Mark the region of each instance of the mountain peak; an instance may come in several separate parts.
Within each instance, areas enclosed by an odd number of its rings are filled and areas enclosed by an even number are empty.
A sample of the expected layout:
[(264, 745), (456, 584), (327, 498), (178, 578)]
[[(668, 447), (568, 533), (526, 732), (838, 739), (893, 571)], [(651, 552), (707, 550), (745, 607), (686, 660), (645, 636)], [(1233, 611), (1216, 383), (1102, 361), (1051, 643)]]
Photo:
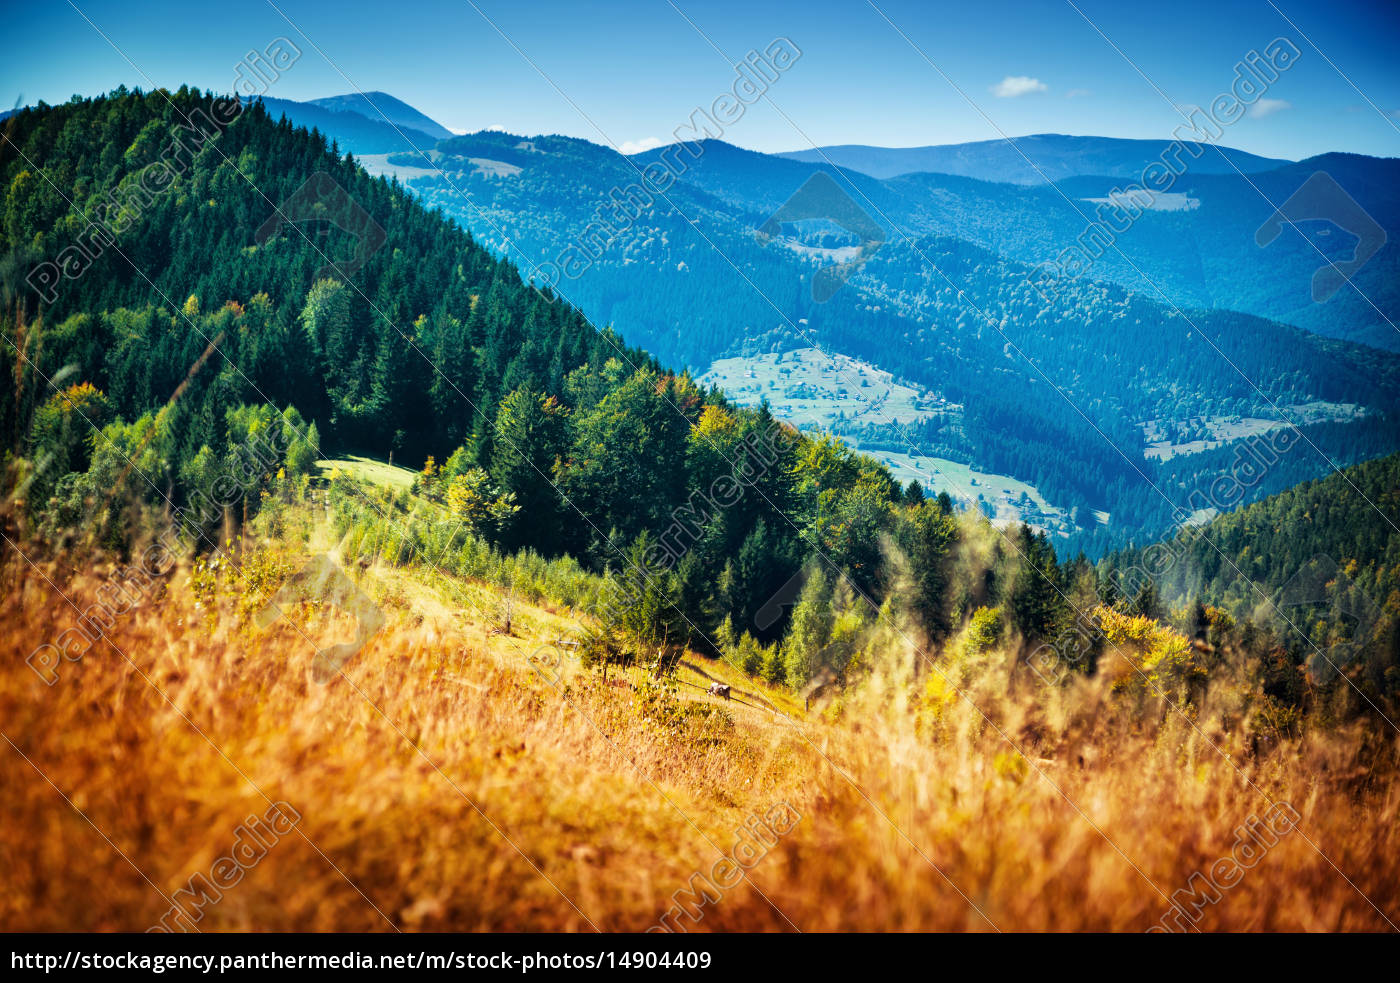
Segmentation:
[(389, 94), (378, 90), (356, 92), (310, 100), (309, 103), (336, 112), (348, 112), (358, 114), (379, 123), (387, 119), (390, 123), (419, 131), (439, 140), (449, 138), (454, 135), (445, 127), (413, 107)]

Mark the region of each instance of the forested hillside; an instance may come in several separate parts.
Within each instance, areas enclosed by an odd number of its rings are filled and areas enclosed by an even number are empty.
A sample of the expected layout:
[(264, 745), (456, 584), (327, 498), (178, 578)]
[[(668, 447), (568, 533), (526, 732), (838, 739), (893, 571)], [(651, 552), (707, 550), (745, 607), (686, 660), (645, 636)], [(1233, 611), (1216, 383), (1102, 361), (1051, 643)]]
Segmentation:
[[(219, 101), (185, 90), (116, 94), (14, 117), (3, 161), (7, 244), (3, 422), (12, 458), (30, 478), (27, 507), (39, 526), (73, 535), (97, 523), (108, 546), (124, 542), (131, 519), (117, 495), (183, 507), (213, 488), (221, 471), (246, 458), (252, 436), (286, 429), (287, 469), (304, 478), (317, 454), (359, 450), (420, 466), (470, 535), (503, 549), (574, 555), (598, 572), (650, 565), (642, 585), (658, 599), (654, 630), (660, 638), (707, 647), (726, 621), (767, 641), (782, 635), (786, 609), (759, 625), (754, 614), (804, 567), (821, 564), (870, 620), (890, 588), (879, 570), (883, 539), (891, 534), (906, 545), (929, 587), (916, 597), (932, 627), (944, 623), (947, 601), (935, 587), (951, 533), (951, 505), (902, 490), (880, 466), (833, 441), (801, 439), (764, 410), (740, 410), (593, 327), (569, 306), (529, 288), (510, 264), (496, 261), (453, 223), (422, 208), (399, 187), (369, 176), (318, 136), (272, 121), (257, 103), (190, 144), (186, 118), (218, 120)], [(24, 282), (38, 264), (92, 235), (83, 218), (113, 194), (125, 202), (114, 240), (79, 276), (60, 280), (46, 299)], [(382, 231), (382, 247), (361, 255), (369, 224), (345, 220), (353, 208), (328, 190), (306, 216), (263, 239), (257, 233), (317, 173), (326, 174)], [(141, 205), (133, 185), (174, 146), (173, 180)], [(268, 475), (227, 504), (236, 516), (255, 516)], [(669, 533), (664, 563), (653, 549)]]
[(1151, 578), (1165, 607), (1206, 604), (1221, 608), (1235, 618), (1270, 626), (1320, 678), (1330, 678), (1339, 668), (1362, 681), (1370, 694), (1400, 691), (1400, 498), (1400, 456), (1393, 455), (1301, 484), (1144, 550), (1126, 550), (1109, 558), (1106, 567), (1118, 581), (1140, 585)]

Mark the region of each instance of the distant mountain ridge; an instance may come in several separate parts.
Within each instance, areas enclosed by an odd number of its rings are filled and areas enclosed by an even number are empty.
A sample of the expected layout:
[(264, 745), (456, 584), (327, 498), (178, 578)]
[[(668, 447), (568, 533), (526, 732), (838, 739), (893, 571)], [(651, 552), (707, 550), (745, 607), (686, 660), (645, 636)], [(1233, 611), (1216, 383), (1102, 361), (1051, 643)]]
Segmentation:
[[(1400, 197), (1400, 160), (1334, 152), (1252, 173), (1212, 172), (1205, 164), (1224, 165), (1212, 147), (1198, 160), (1183, 159), (1189, 166), (1172, 188), (1136, 219), (1108, 230), (1098, 218), (1096, 205), (1137, 179), (1096, 175), (1059, 178), (1053, 185), (1014, 184), (948, 173), (920, 172), (882, 180), (855, 169), (754, 152), (712, 140), (700, 143), (695, 158), (679, 154), (686, 163), (685, 183), (764, 218), (816, 171), (837, 175), (838, 187), (886, 226), (892, 242), (927, 233), (954, 236), (1055, 277), (1077, 264), (1078, 278), (1111, 281), (1153, 300), (1182, 308), (1220, 308), (1241, 311), (1299, 326), (1313, 333), (1355, 341), (1391, 351), (1400, 350), (1400, 335), (1392, 323), (1400, 320)], [(1265, 249), (1256, 244), (1254, 232), (1283, 203), (1319, 170), (1331, 176), (1388, 234), (1390, 242), (1353, 275), (1353, 283), (1322, 304), (1310, 295), (1313, 272), (1329, 260), (1343, 264), (1351, 255), (1355, 238), (1322, 222), (1301, 222)], [(642, 167), (676, 152), (661, 149), (631, 157)], [(1039, 282), (1047, 294), (1059, 289), (1055, 279)]]
[(454, 134), (437, 122), (408, 104), (382, 91), (371, 91), (364, 93), (352, 93), (309, 100), (309, 103), (337, 112), (355, 113), (371, 120), (382, 122), (386, 119), (391, 123), (416, 130), (438, 140), (451, 138)]
[[(274, 119), (284, 116), (294, 125), (317, 130), (336, 142), (341, 151), (347, 151), (358, 156), (390, 153), (409, 149), (408, 143), (425, 150), (434, 146), (442, 137), (434, 134), (438, 132), (451, 136), (449, 131), (399, 101), (381, 93), (370, 93), (376, 104), (392, 122), (387, 121), (359, 96), (340, 96), (305, 102), (263, 96), (258, 99)], [(433, 131), (420, 129), (405, 121), (420, 116)], [(358, 109), (351, 101), (358, 100)]]
[[(1050, 274), (1064, 273), (1065, 258), (1089, 248), (1091, 258), (1069, 274), (1117, 283), (1135, 292), (1185, 308), (1225, 308), (1290, 323), (1314, 333), (1400, 351), (1400, 251), (1400, 198), (1392, 191), (1400, 161), (1334, 152), (1298, 162), (1267, 158), (1232, 148), (1170, 141), (1044, 134), (1019, 138), (917, 148), (881, 148), (852, 145), (777, 154), (758, 153), (709, 138), (686, 146), (683, 182), (760, 223), (818, 169), (841, 175), (837, 183), (884, 224), (914, 236), (930, 233), (955, 236)], [(458, 137), (392, 95), (376, 91), (327, 97), (303, 103), (264, 98), (268, 107), (300, 125), (315, 126), (357, 156), (403, 153), (397, 164), (422, 170), (421, 152), (436, 148), (453, 156), (501, 161), (500, 176), (542, 159), (521, 136), (481, 133)], [(1282, 203), (1316, 171), (1327, 171), (1389, 234), (1390, 243), (1353, 275), (1353, 282), (1322, 305), (1309, 294), (1313, 272), (1327, 261), (1346, 263), (1354, 239), (1317, 223), (1303, 223), (1264, 249), (1252, 237), (1275, 203)], [(1096, 204), (1142, 177), (1143, 169), (1167, 153), (1180, 158), (1186, 170), (1174, 186), (1126, 231), (1094, 229)], [(630, 183), (641, 168), (679, 152), (670, 146), (627, 157), (583, 140), (567, 151), (562, 138), (550, 137), (550, 152), (571, 159), (576, 172), (553, 168), (554, 189), (577, 183), (589, 185), (602, 169)], [(491, 241), (500, 230), (488, 227), (474, 230)], [(397, 171), (400, 180), (412, 180), (415, 172)]]
[[(831, 164), (882, 179), (923, 172), (957, 175), (1010, 184), (1034, 185), (1082, 176), (1134, 179), (1140, 177), (1144, 169), (1174, 146), (1175, 141), (1130, 139), (1054, 134), (1040, 134), (1014, 138), (908, 148), (887, 148), (862, 145), (842, 145), (780, 153), (775, 156), (816, 164)], [(1292, 161), (1263, 157), (1217, 144), (1218, 153), (1201, 144), (1185, 144), (1193, 174), (1235, 173), (1235, 167), (1247, 174), (1276, 168)]]

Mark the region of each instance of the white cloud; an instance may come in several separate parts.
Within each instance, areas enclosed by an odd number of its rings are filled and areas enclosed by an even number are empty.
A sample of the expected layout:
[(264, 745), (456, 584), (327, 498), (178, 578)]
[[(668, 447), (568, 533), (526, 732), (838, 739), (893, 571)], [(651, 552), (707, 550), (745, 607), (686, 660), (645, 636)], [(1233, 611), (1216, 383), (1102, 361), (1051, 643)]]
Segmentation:
[(1084, 97), (1092, 95), (1091, 90), (1080, 88), (1075, 88), (1066, 92), (1066, 97), (1071, 99), (1075, 98)]
[(1248, 114), (1251, 118), (1263, 118), (1283, 110), (1292, 109), (1292, 104), (1285, 100), (1261, 98), (1250, 107)]
[(1047, 90), (1047, 86), (1037, 78), (1022, 76), (1007, 76), (998, 84), (990, 88), (991, 93), (1000, 98), (1010, 98)]
[(649, 137), (639, 140), (630, 140), (626, 141), (621, 145), (620, 150), (623, 155), (629, 156), (662, 146), (662, 141), (653, 137)]

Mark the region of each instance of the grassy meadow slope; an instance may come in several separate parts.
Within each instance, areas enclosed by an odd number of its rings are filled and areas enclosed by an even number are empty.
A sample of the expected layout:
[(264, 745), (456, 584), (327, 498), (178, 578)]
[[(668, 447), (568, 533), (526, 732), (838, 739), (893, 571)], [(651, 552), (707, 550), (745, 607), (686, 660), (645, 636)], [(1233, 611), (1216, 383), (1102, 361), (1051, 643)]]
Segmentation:
[[(1242, 721), (1251, 694), (1216, 675), (1185, 718), (1138, 683), (1139, 670), (1163, 679), (1186, 639), (1140, 619), (1113, 619), (1101, 673), (1046, 692), (1011, 655), (960, 636), (925, 664), (893, 633), (844, 696), (803, 702), (720, 661), (687, 654), (674, 684), (657, 685), (642, 668), (606, 679), (571, 662), (540, 671), (538, 649), (576, 624), (572, 611), (516, 577), (519, 590), (403, 564), (329, 515), (327, 493), (264, 509), (233, 565), (202, 561), (179, 569), (48, 686), (24, 662), (30, 643), (66, 627), (114, 572), (101, 561), (30, 565), (12, 554), (3, 568), (0, 711), (11, 746), (0, 760), (7, 805), (0, 855), (8, 879), (0, 916), (10, 930), (145, 930), (167, 915), (176, 893), (234, 849), (241, 823), (283, 800), (302, 818), (187, 928), (218, 930), (646, 930), (680, 903), (668, 926), (694, 931), (1146, 929), (1168, 913), (1170, 896), (1237, 847), (1238, 827), (1279, 801), (1297, 810), (1300, 823), (1199, 916), (1201, 929), (1370, 930), (1390, 928), (1400, 895), (1394, 743), (1364, 729), (1312, 733), (1258, 754)], [(347, 637), (348, 623), (318, 604), (287, 605), (290, 616), (260, 630), (251, 616), (308, 554), (331, 549), (385, 614), (387, 623), (327, 686), (307, 672), (317, 647)], [(747, 879), (709, 897), (686, 892), (739, 842), (745, 824), (783, 803), (800, 819), (753, 863)], [(733, 684), (729, 703), (701, 690), (711, 678)]]

